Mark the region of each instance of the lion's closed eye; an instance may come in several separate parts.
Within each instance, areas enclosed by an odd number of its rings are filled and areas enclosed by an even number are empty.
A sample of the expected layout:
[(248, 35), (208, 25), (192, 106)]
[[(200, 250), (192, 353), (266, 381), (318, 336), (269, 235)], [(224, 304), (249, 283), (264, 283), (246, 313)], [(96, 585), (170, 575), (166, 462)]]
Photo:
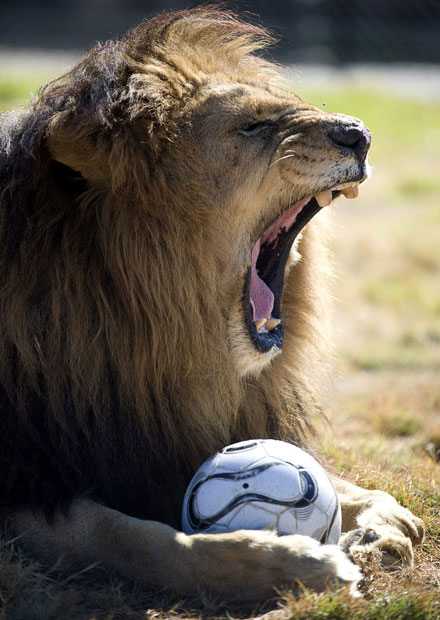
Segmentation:
[(274, 128), (275, 124), (272, 120), (268, 119), (267, 120), (255, 121), (248, 124), (238, 131), (239, 133), (247, 137), (253, 137), (258, 136), (264, 132), (264, 131), (269, 129)]

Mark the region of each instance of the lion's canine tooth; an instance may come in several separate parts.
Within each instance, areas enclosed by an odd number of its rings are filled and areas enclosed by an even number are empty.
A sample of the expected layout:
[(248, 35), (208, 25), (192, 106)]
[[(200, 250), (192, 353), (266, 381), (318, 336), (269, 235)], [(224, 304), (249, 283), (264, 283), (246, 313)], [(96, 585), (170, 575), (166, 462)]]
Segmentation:
[(324, 207), (330, 205), (332, 201), (332, 194), (331, 190), (326, 190), (320, 193), (316, 195), (315, 194), (315, 198), (320, 207)]
[(281, 323), (281, 319), (277, 318), (271, 318), (269, 319), (268, 319), (265, 326), (268, 331), (272, 331), (274, 329)]
[(345, 182), (347, 183), (342, 183), (332, 188), (332, 190), (343, 190), (351, 188), (356, 188), (359, 186), (359, 182)]
[(343, 195), (347, 198), (350, 199), (356, 198), (359, 194), (359, 190), (357, 185), (353, 185), (351, 186), (346, 188), (342, 190)]
[(261, 331), (259, 330), (266, 325), (267, 321), (267, 319), (266, 318), (262, 318), (255, 321), (254, 322), (257, 331)]

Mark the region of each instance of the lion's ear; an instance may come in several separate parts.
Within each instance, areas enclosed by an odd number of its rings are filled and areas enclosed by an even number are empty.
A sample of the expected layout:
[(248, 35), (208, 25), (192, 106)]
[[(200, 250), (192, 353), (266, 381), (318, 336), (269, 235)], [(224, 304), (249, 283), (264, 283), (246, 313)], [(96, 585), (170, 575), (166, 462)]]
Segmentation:
[[(47, 124), (45, 135), (46, 145), (52, 159), (78, 172), (92, 185), (115, 189), (123, 187), (132, 177), (145, 178), (148, 172), (145, 168), (152, 164), (162, 143), (167, 142), (175, 129), (169, 113), (173, 106), (172, 87), (182, 95), (184, 86), (166, 79), (165, 73), (159, 76), (150, 72), (132, 74), (127, 85), (112, 101), (103, 102), (103, 110), (73, 109), (56, 113)], [(141, 170), (133, 170), (137, 165)]]
[(58, 114), (49, 122), (46, 133), (46, 143), (50, 154), (53, 159), (78, 172), (88, 181), (94, 184), (102, 184), (108, 180), (108, 167), (107, 163), (109, 150), (109, 146), (107, 137), (89, 125), (89, 123), (70, 112), (63, 112)]
[(46, 145), (52, 159), (81, 174), (90, 186), (113, 191), (125, 191), (134, 184), (149, 177), (149, 168), (155, 156), (156, 141), (153, 137), (153, 132), (147, 129), (152, 125), (151, 118), (142, 117), (130, 119), (113, 119), (113, 126), (92, 125), (89, 117), (82, 119), (76, 112), (61, 112), (49, 122), (45, 136)]

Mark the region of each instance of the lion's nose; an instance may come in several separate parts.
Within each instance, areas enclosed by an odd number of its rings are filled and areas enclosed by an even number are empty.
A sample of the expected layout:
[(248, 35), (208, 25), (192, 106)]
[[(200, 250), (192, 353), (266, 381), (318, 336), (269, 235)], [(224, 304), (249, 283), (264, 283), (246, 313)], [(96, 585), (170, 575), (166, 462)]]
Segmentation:
[(339, 125), (330, 130), (328, 135), (333, 143), (340, 148), (353, 151), (360, 162), (362, 163), (366, 158), (371, 141), (371, 136), (369, 130), (363, 125), (351, 125), (347, 126)]

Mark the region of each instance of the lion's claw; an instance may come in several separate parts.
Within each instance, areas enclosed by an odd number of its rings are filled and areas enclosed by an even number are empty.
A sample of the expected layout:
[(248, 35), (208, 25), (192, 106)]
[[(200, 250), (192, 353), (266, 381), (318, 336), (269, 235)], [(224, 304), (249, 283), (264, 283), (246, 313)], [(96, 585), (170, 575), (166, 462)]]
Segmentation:
[(354, 556), (377, 549), (381, 552), (382, 557), (381, 562), (383, 566), (388, 568), (400, 565), (412, 566), (413, 562), (413, 558), (412, 543), (410, 538), (402, 534), (397, 528), (388, 526), (376, 526), (374, 530), (370, 528), (360, 528), (347, 533), (341, 539), (339, 544), (348, 557), (354, 561)]
[(344, 552), (348, 555), (350, 555), (350, 550), (353, 545), (366, 545), (376, 541), (380, 538), (373, 529), (369, 528), (357, 528), (359, 529), (352, 530), (342, 535), (340, 540), (339, 545)]

